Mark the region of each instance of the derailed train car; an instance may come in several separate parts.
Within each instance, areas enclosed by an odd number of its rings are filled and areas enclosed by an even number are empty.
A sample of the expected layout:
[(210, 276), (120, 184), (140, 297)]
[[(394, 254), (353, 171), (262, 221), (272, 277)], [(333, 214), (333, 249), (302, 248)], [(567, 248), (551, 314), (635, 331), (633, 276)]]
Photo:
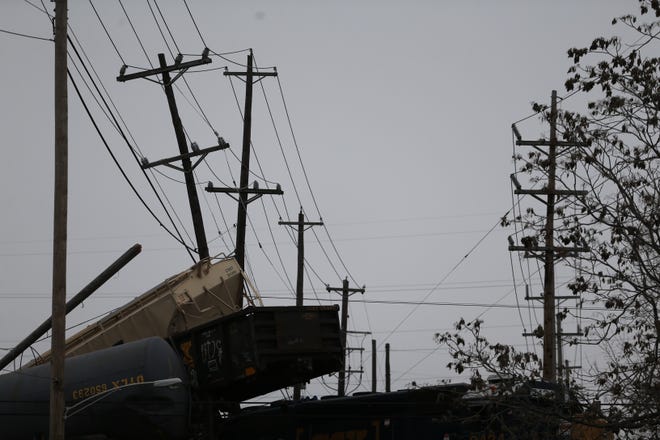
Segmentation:
[[(64, 386), (66, 404), (68, 408), (65, 421), (67, 439), (81, 438), (94, 434), (126, 440), (150, 438), (183, 439), (187, 436), (190, 395), (185, 370), (177, 354), (164, 339), (153, 337), (66, 359)], [(4, 440), (27, 440), (47, 438), (49, 427), (50, 365), (40, 365), (0, 376), (0, 437)], [(164, 379), (181, 379), (175, 386), (154, 386)]]
[[(165, 339), (158, 337), (147, 338), (68, 358), (65, 365), (66, 427), (67, 439), (102, 438), (121, 440), (152, 439), (178, 440), (192, 438), (212, 438), (220, 408), (237, 407), (236, 400), (249, 398), (338, 370), (341, 363), (341, 347), (336, 306), (324, 307), (251, 307)], [(50, 365), (40, 365), (0, 376), (0, 439), (5, 440), (30, 440), (47, 438), (49, 414)]]

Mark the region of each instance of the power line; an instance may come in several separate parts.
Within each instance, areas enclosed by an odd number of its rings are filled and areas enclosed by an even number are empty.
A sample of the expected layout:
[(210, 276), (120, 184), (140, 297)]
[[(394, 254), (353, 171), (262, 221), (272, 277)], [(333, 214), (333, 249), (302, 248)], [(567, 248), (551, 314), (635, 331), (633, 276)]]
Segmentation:
[[(392, 300), (364, 299), (352, 299), (351, 302), (358, 303), (389, 305), (395, 306), (400, 305), (430, 306), (439, 307), (454, 307), (477, 308), (486, 308), (490, 309), (494, 308), (503, 309), (517, 309), (517, 304), (500, 304), (499, 302), (491, 303), (458, 302), (448, 301), (422, 301)], [(285, 300), (290, 300), (290, 297), (267, 295), (261, 295), (262, 299)], [(613, 311), (616, 309), (610, 309), (603, 307), (584, 307), (583, 310), (592, 311)], [(327, 299), (320, 299), (320, 301), (334, 303), (338, 300), (329, 298)], [(542, 306), (530, 306), (536, 309), (542, 309)], [(313, 300), (316, 298), (305, 297), (304, 300)], [(391, 336), (391, 332), (387, 333)]]
[[(489, 229), (477, 242), (447, 273), (425, 296), (422, 301), (418, 304), (400, 321), (380, 343), (379, 347), (383, 345), (390, 337), (403, 323), (407, 321), (418, 308), (436, 289), (438, 287), (468, 258), (471, 254), (500, 223), (500, 219)], [(504, 216), (508, 215), (509, 210)]]
[(122, 64), (126, 64), (126, 63), (117, 47), (108, 30), (91, 0), (88, 1), (98, 19), (104, 31), (112, 45), (115, 51), (122, 62)]
[(163, 14), (156, 0), (153, 0), (154, 4), (156, 7), (162, 20), (165, 27), (178, 53), (182, 53), (178, 45), (166, 20), (165, 19)]
[(139, 36), (135, 28), (131, 19), (124, 6), (122, 2), (122, 0), (118, 0), (121, 7), (135, 36), (145, 56), (151, 68), (153, 68), (153, 65), (148, 55), (140, 37)]
[(184, 4), (187, 10), (195, 28), (201, 40), (205, 47), (208, 47), (202, 35), (194, 17), (188, 5), (187, 0), (184, 0)]
[[(184, 242), (176, 226), (167, 209), (165, 209), (166, 214), (172, 223), (175, 230), (178, 236), (171, 232), (160, 220), (147, 204), (130, 180), (107, 143), (83, 98), (78, 88), (74, 85), (84, 107), (97, 132), (98, 133), (116, 165), (133, 191), (148, 211), (167, 232), (181, 244), (185, 247), (190, 257), (194, 260), (190, 247)], [(69, 37), (69, 42), (80, 62), (83, 66), (95, 87), (96, 88), (95, 82), (89, 73), (73, 42)], [(138, 160), (125, 135), (120, 131), (121, 135), (133, 154), (137, 162)], [(155, 190), (152, 183), (147, 176), (147, 180), (154, 191), (163, 208), (165, 208), (162, 200)], [(105, 103), (104, 99), (97, 87), (97, 92)], [(73, 84), (73, 78), (69, 72), (69, 76)], [(119, 127), (119, 123), (115, 120), (116, 127)], [(146, 176), (143, 169), (144, 176)]]
[(7, 30), (3, 29), (0, 29), (0, 32), (16, 36), (32, 39), (47, 41), (54, 42), (54, 39), (36, 36), (26, 34)]
[(159, 32), (164, 42), (166, 47), (172, 58), (174, 58), (174, 55), (168, 43), (164, 33), (163, 32), (159, 22), (149, 0), (147, 0), (147, 4), (150, 10)]

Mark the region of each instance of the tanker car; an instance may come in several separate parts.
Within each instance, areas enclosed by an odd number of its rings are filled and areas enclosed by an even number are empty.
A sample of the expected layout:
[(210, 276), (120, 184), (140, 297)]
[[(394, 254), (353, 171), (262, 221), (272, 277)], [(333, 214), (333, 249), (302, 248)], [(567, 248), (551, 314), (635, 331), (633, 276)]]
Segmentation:
[[(81, 438), (95, 434), (126, 440), (150, 438), (183, 439), (187, 434), (190, 404), (189, 385), (184, 367), (177, 354), (164, 339), (153, 337), (66, 359), (64, 389), (67, 408), (65, 426), (67, 439)], [(50, 365), (40, 365), (0, 376), (0, 437), (4, 440), (27, 440), (47, 438), (49, 423)], [(180, 379), (174, 386), (158, 387), (158, 382), (167, 379)]]

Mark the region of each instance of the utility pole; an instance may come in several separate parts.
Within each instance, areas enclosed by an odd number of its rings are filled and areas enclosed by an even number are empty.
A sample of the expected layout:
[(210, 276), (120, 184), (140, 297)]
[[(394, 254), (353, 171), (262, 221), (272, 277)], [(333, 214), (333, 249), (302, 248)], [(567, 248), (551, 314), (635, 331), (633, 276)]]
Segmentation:
[[(296, 301), (296, 307), (303, 307), (303, 290), (304, 268), (304, 234), (305, 230), (314, 226), (322, 226), (324, 222), (305, 222), (302, 207), (301, 207), (297, 222), (279, 221), (278, 225), (297, 226), (298, 235), (297, 248), (298, 263), (297, 270)], [(301, 384), (294, 384), (294, 400), (296, 401), (300, 400), (301, 394)]]
[[(247, 206), (250, 201), (248, 195), (256, 192), (248, 190), (248, 183), (250, 168), (251, 126), (252, 101), (254, 77), (277, 76), (277, 72), (253, 72), (253, 55), (251, 50), (247, 57), (247, 68), (245, 72), (235, 72), (225, 71), (224, 76), (234, 76), (245, 77), (246, 88), (245, 93), (243, 137), (241, 168), (239, 187), (237, 191), (238, 195), (238, 205), (237, 224), (236, 247), (235, 257), (240, 267), (244, 270), (246, 222), (247, 214)], [(207, 188), (208, 192), (228, 192), (226, 191), (219, 191)], [(256, 188), (254, 189), (258, 191), (267, 191)], [(281, 194), (281, 190), (275, 193), (276, 194)], [(259, 192), (261, 195), (265, 192)]]
[[(556, 170), (557, 148), (562, 147), (586, 146), (586, 143), (563, 141), (557, 141), (557, 92), (553, 90), (551, 96), (551, 105), (549, 118), (550, 130), (550, 137), (549, 141), (541, 139), (537, 140), (522, 140), (515, 125), (512, 128), (517, 139), (516, 146), (531, 146), (537, 149), (542, 146), (548, 147), (547, 155), (548, 161), (548, 181), (546, 187), (538, 190), (522, 189), (514, 174), (511, 178), (516, 188), (515, 194), (523, 194), (530, 195), (546, 205), (546, 221), (544, 229), (545, 241), (544, 246), (526, 244), (522, 246), (511, 244), (508, 250), (515, 251), (525, 251), (527, 255), (542, 259), (544, 263), (544, 289), (542, 298), (544, 311), (543, 338), (544, 351), (543, 356), (543, 379), (552, 382), (556, 382), (558, 366), (557, 361), (557, 352), (560, 348), (561, 334), (557, 329), (556, 314), (556, 301), (567, 297), (556, 297), (555, 292), (555, 278), (554, 263), (557, 258), (562, 258), (570, 253), (587, 251), (586, 246), (574, 247), (554, 246), (554, 218), (556, 201), (563, 196), (585, 196), (587, 191), (557, 190), (556, 185)], [(545, 200), (539, 196), (546, 196)]]
[[(150, 163), (144, 158), (142, 165), (143, 170), (159, 165), (164, 165), (183, 172), (185, 179), (189, 202), (196, 239), (198, 253), (200, 261), (209, 257), (209, 253), (193, 171), (196, 166), (211, 152), (230, 147), (221, 137), (218, 137), (218, 146), (208, 148), (200, 150), (194, 142), (191, 147), (193, 151), (189, 152), (182, 123), (179, 115), (172, 84), (190, 68), (201, 65), (211, 63), (211, 59), (208, 57), (209, 49), (204, 49), (202, 56), (199, 60), (183, 62), (183, 58), (180, 54), (173, 65), (167, 65), (164, 54), (158, 54), (159, 63), (160, 67), (132, 74), (125, 75), (126, 66), (123, 66), (117, 79), (121, 82), (160, 74), (162, 78), (162, 83), (168, 103), (180, 155)], [(190, 158), (200, 156), (193, 166)], [(181, 168), (172, 164), (177, 161), (181, 161)], [(174, 71), (178, 71), (173, 80), (170, 75)]]
[(346, 340), (348, 331), (347, 327), (348, 311), (348, 306), (349, 296), (358, 293), (364, 294), (365, 288), (349, 288), (349, 283), (347, 278), (343, 279), (342, 288), (326, 286), (326, 290), (329, 292), (341, 292), (342, 296), (342, 304), (341, 309), (342, 313), (341, 318), (341, 329), (342, 359), (342, 367), (339, 372), (338, 385), (338, 396), (344, 396), (345, 392), (346, 358), (347, 353)]
[(302, 208), (299, 213), (297, 222), (284, 221), (279, 220), (278, 225), (297, 226), (298, 236), (297, 247), (298, 251), (297, 253), (298, 259), (297, 274), (296, 297), (296, 306), (300, 307), (303, 306), (303, 286), (304, 264), (304, 231), (314, 226), (322, 226), (324, 222), (304, 222), (304, 214)]
[(376, 340), (372, 338), (372, 392), (377, 392), (377, 351)]
[(386, 358), (385, 361), (385, 366), (386, 388), (386, 392), (390, 393), (391, 389), (391, 381), (390, 360), (390, 344), (386, 342), (385, 349)]
[(51, 367), (50, 406), (49, 440), (65, 440), (64, 414), (65, 410), (64, 387), (64, 377), (66, 310), (67, 241), (68, 185), (68, 103), (67, 80), (67, 33), (68, 11), (67, 0), (57, 0), (55, 14), (54, 94), (55, 139), (54, 144), (54, 215), (53, 238), (52, 310)]

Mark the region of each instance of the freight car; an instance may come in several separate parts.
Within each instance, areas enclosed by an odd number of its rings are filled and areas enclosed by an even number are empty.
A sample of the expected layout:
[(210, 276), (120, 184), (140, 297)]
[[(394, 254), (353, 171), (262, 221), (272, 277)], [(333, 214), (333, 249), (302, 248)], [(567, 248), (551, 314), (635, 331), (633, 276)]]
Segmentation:
[[(150, 438), (183, 439), (187, 436), (190, 398), (186, 372), (177, 354), (164, 339), (153, 337), (70, 358), (66, 360), (64, 387), (67, 408), (65, 429), (69, 440), (94, 434), (125, 440)], [(4, 440), (27, 440), (47, 438), (49, 419), (50, 365), (40, 365), (0, 376), (0, 437)], [(157, 387), (159, 381), (164, 379), (179, 379), (181, 383), (176, 386)]]
[(218, 439), (223, 440), (467, 440), (612, 440), (612, 434), (601, 428), (594, 428), (592, 423), (580, 424), (583, 418), (575, 417), (578, 423), (560, 423), (557, 411), (567, 409), (548, 393), (547, 383), (540, 390), (528, 385), (517, 392), (506, 396), (485, 395), (472, 392), (468, 384), (452, 384), (396, 391), (391, 393), (366, 393), (345, 397), (326, 397), (319, 399), (309, 399), (298, 402), (280, 401), (267, 405), (249, 408), (226, 418), (219, 428)]
[[(68, 358), (65, 365), (66, 421), (67, 439), (88, 438), (92, 435), (110, 439), (125, 440), (154, 438), (172, 440), (195, 438), (215, 438), (214, 430), (220, 416), (219, 410), (236, 409), (238, 400), (246, 399), (338, 370), (341, 364), (341, 341), (336, 306), (323, 307), (250, 307), (164, 339), (159, 337), (147, 338)], [(0, 376), (0, 439), (5, 440), (29, 440), (45, 438), (48, 428), (50, 372), (49, 365), (40, 365)]]

